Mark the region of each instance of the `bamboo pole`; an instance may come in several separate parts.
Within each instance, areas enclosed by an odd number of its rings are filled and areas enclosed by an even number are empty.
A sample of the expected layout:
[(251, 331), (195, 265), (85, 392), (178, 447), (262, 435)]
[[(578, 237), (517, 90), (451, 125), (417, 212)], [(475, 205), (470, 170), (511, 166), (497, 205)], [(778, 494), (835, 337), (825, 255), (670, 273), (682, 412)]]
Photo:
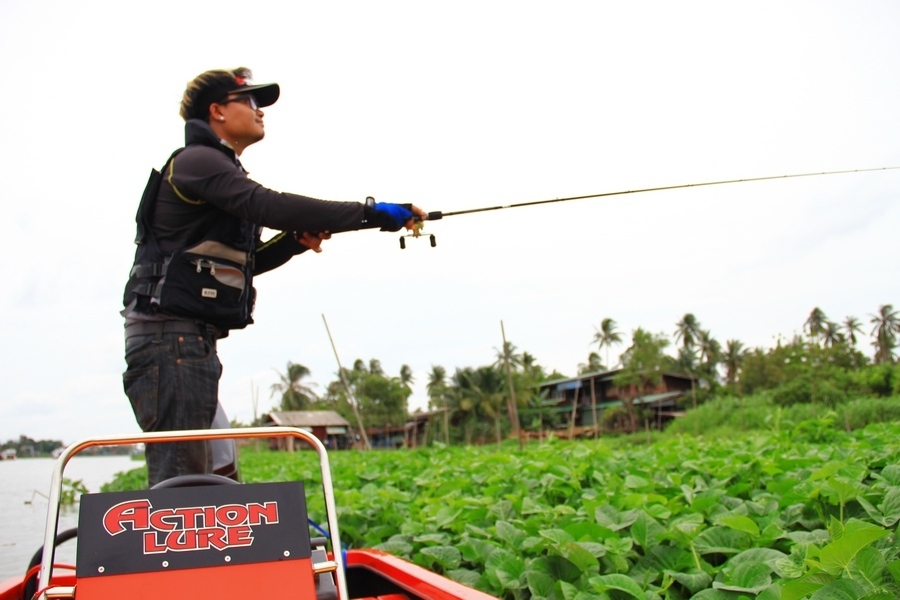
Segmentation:
[(365, 450), (372, 450), (358, 409), (358, 403), (355, 398), (346, 379), (343, 367), (342, 366), (326, 319), (323, 312), (322, 316), (328, 335), (339, 369), (340, 378), (350, 401), (351, 407), (354, 413), (363, 443)]

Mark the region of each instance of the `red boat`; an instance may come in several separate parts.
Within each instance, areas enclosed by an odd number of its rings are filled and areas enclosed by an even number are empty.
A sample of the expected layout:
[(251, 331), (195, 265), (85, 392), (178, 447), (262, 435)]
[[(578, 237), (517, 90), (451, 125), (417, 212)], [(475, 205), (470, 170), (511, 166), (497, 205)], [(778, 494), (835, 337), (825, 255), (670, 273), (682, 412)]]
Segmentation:
[[(322, 443), (309, 432), (289, 427), (182, 431), (87, 439), (68, 447), (57, 459), (51, 486), (44, 544), (23, 576), (0, 582), (0, 600), (152, 600), (244, 600), (252, 598), (314, 600), (497, 600), (491, 596), (378, 550), (341, 550), (339, 530), (328, 456)], [(57, 531), (64, 468), (71, 457), (86, 448), (142, 443), (260, 437), (295, 437), (309, 443), (318, 454), (327, 516), (327, 537), (311, 537), (303, 482), (242, 484), (214, 475), (191, 475), (169, 479), (148, 490), (81, 495), (78, 530)], [(54, 563), (55, 546), (78, 535), (76, 565)]]

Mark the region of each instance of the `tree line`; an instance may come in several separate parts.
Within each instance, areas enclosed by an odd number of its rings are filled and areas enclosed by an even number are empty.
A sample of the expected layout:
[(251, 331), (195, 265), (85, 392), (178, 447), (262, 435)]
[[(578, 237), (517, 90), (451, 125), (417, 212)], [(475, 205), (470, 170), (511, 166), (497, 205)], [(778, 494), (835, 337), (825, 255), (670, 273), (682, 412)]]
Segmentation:
[[(723, 344), (690, 312), (676, 322), (671, 335), (650, 332), (640, 327), (632, 332), (630, 344), (611, 363), (610, 351), (624, 343), (624, 335), (613, 318), (604, 318), (595, 329), (592, 341), (596, 347), (576, 369), (576, 375), (614, 370), (613, 384), (635, 395), (648, 384), (659, 383), (664, 372), (688, 375), (697, 383), (687, 401), (689, 409), (717, 396), (739, 396), (769, 392), (774, 403), (784, 405), (810, 401), (831, 405), (853, 395), (900, 395), (900, 375), (896, 355), (900, 334), (900, 312), (887, 303), (868, 318), (868, 327), (859, 319), (850, 315), (838, 323), (830, 319), (816, 306), (803, 323), (802, 332), (789, 339), (779, 336), (774, 348), (748, 348), (738, 339), (729, 339)], [(561, 418), (552, 401), (538, 393), (541, 383), (568, 376), (542, 367), (534, 356), (505, 341), (492, 364), (475, 367), (456, 367), (452, 373), (442, 366), (433, 365), (427, 376), (428, 409), (440, 413), (431, 432), (436, 442), (469, 444), (503, 439), (517, 421), (524, 428), (559, 426)], [(404, 364), (396, 376), (385, 373), (379, 361), (357, 359), (351, 368), (344, 368), (320, 395), (308, 381), (311, 374), (307, 367), (290, 361), (270, 390), (279, 410), (335, 410), (355, 424), (354, 407), (367, 427), (397, 427), (408, 420), (408, 402), (414, 381), (411, 368)], [(605, 426), (609, 429), (636, 431), (641, 417), (625, 392), (622, 411), (607, 411)], [(867, 331), (874, 353), (871, 358), (859, 350)]]

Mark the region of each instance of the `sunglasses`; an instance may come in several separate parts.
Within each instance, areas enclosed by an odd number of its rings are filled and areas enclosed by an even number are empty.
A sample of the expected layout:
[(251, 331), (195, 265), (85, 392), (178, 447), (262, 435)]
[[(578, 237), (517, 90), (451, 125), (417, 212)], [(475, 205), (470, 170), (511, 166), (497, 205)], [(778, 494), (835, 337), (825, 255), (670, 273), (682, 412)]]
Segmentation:
[(260, 108), (254, 96), (250, 94), (244, 94), (231, 98), (227, 98), (217, 103), (222, 105), (233, 102), (239, 102), (246, 103), (253, 111), (257, 111)]

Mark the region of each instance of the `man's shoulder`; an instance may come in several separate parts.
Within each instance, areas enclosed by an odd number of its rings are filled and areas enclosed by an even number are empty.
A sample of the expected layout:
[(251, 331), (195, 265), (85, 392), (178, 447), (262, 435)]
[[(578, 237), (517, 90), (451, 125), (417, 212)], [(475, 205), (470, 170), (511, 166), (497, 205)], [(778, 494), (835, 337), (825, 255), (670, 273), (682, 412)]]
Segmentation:
[(211, 169), (216, 171), (237, 169), (237, 166), (231, 158), (226, 155), (223, 151), (212, 147), (200, 144), (195, 144), (186, 146), (175, 158), (176, 165), (174, 171), (183, 173), (188, 172), (207, 171)]

